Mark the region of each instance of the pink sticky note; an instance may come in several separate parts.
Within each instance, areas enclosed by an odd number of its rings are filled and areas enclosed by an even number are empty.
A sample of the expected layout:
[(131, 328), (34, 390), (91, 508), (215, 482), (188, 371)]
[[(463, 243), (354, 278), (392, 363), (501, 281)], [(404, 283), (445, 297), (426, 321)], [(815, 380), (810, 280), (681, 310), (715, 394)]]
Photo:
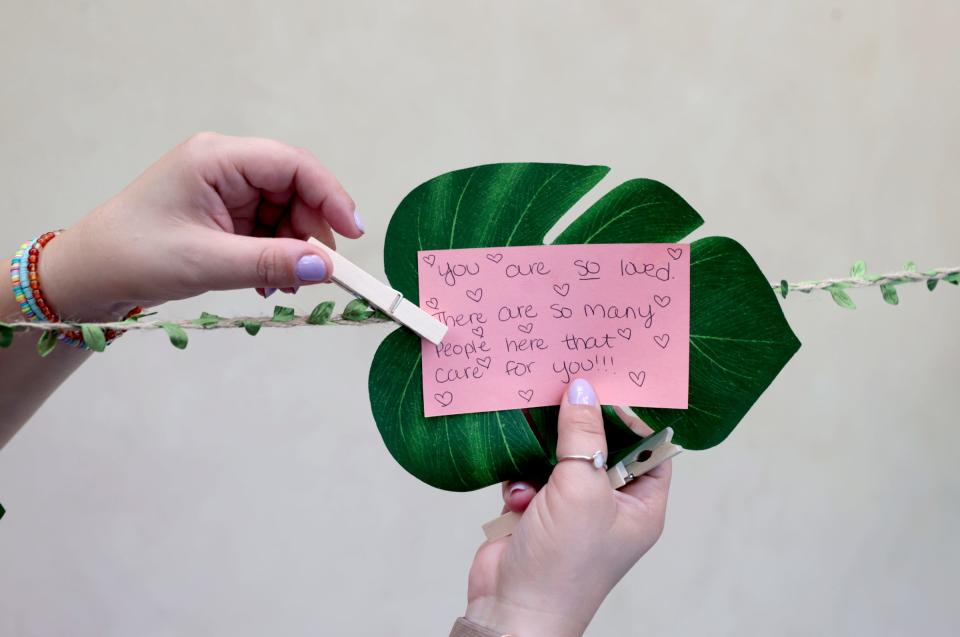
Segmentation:
[(508, 247), (422, 251), (418, 253), (420, 307), (450, 327), (441, 345), (422, 342), (424, 407), (426, 417), (559, 404), (570, 381), (582, 376), (594, 386), (602, 403), (687, 409), (688, 381), (690, 286), (689, 244), (605, 244)]

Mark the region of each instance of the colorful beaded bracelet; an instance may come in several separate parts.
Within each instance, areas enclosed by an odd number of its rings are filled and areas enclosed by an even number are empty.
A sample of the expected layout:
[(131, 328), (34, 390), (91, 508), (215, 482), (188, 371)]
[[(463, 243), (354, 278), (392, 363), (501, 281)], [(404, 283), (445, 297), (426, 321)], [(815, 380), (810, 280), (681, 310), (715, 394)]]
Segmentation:
[[(10, 270), (13, 294), (22, 312), (29, 322), (59, 322), (59, 318), (44, 298), (39, 281), (38, 267), (41, 250), (60, 232), (48, 232), (22, 245), (11, 260)], [(66, 343), (82, 349), (87, 348), (80, 330), (62, 330), (58, 338)], [(108, 329), (104, 331), (105, 340), (108, 344), (124, 333), (120, 330)], [(142, 308), (135, 307), (123, 317), (128, 318), (142, 312)]]

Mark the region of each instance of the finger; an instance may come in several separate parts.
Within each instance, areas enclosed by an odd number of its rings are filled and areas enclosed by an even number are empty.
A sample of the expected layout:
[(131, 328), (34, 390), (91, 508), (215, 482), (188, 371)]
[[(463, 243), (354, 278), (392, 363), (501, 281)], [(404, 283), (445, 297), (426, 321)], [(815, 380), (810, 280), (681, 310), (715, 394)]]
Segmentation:
[(277, 291), (276, 288), (264, 288), (258, 287), (254, 289), (257, 293), (265, 299), (269, 298), (271, 295)]
[(336, 232), (351, 238), (357, 238), (364, 233), (354, 202), (330, 171), (309, 152), (270, 139), (229, 137), (212, 134), (204, 134), (193, 137), (187, 145), (199, 159), (199, 165), (206, 181), (216, 188), (225, 205), (230, 208), (247, 205), (263, 191), (278, 193), (293, 192), (321, 217), (325, 218)]
[[(269, 201), (262, 201), (257, 209), (256, 222), (257, 224), (269, 227), (275, 227), (287, 212), (287, 208), (284, 204), (273, 203)], [(238, 228), (234, 230), (236, 234), (243, 234)]]
[(277, 236), (285, 236), (305, 240), (312, 237), (320, 241), (332, 249), (336, 249), (336, 243), (333, 231), (329, 223), (323, 217), (311, 217), (305, 222), (303, 215), (297, 216), (298, 207), (296, 203), (289, 213), (281, 222), (277, 230)]
[[(557, 458), (570, 455), (583, 456), (592, 456), (597, 450), (606, 455), (607, 449), (601, 412), (597, 397), (591, 385), (585, 379), (576, 379), (570, 385), (564, 396), (560, 409), (558, 424)], [(559, 461), (554, 473), (592, 475), (595, 480), (607, 483), (605, 472), (595, 467), (589, 462), (582, 460)]]
[(193, 271), (191, 277), (195, 286), (203, 290), (223, 290), (253, 287), (270, 288), (295, 288), (301, 285), (328, 281), (333, 271), (333, 266), (328, 256), (311, 244), (296, 239), (282, 238), (259, 238), (235, 235), (214, 231), (194, 232), (191, 239), (197, 243), (188, 247), (187, 253), (191, 255), (190, 264)]
[(672, 475), (672, 460), (667, 460), (629, 483), (620, 489), (620, 492), (643, 501), (647, 505), (657, 508), (665, 507)]
[(623, 514), (618, 517), (617, 525), (625, 536), (636, 540), (636, 546), (645, 552), (660, 537), (665, 523), (669, 489), (672, 471), (672, 461), (668, 460), (614, 493), (620, 504), (619, 509)]
[[(278, 238), (296, 238), (292, 229), (289, 215), (282, 216), (282, 218), (276, 228), (275, 235)], [(286, 294), (295, 294), (299, 288), (294, 287), (285, 287), (280, 290)]]
[(619, 406), (614, 406), (614, 411), (621, 420), (636, 434), (644, 438), (654, 433), (654, 430), (639, 417), (627, 408)]
[(502, 490), (505, 510), (521, 513), (526, 510), (536, 494), (538, 490), (536, 486), (530, 483), (521, 481), (515, 482), (504, 482)]

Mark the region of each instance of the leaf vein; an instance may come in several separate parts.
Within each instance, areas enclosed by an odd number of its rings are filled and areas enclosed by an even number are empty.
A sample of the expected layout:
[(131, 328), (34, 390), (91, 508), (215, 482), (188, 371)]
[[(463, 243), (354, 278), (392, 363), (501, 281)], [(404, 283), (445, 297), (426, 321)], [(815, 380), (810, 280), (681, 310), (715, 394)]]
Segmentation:
[(459, 211), (464, 196), (478, 169), (473, 169), (470, 174), (458, 198), (455, 208), (450, 230), (449, 241), (449, 248), (453, 248), (453, 242)]
[(405, 441), (405, 435), (403, 425), (402, 409), (405, 404), (406, 395), (415, 372), (421, 361), (422, 355), (422, 351), (417, 353), (417, 361), (411, 366), (411, 370), (407, 380), (401, 393), (397, 408), (397, 413), (399, 428), (401, 439)]
[(502, 421), (498, 412), (494, 412), (495, 417), (496, 417), (501, 438), (503, 441), (505, 449), (506, 450), (511, 462), (519, 474), (521, 472), (520, 468), (516, 462), (509, 444), (508, 444), (503, 427)]
[(750, 376), (737, 372), (726, 367), (716, 360), (693, 341), (691, 341), (691, 345), (706, 358), (715, 365), (721, 369), (731, 374), (750, 380), (753, 380)]
[(522, 222), (524, 217), (527, 213), (535, 200), (546, 185), (562, 171), (563, 166), (556, 171), (547, 179), (540, 186), (528, 202), (522, 213), (520, 215), (505, 243), (508, 246), (512, 245), (512, 238)]
[(586, 244), (591, 243), (591, 241), (611, 224), (617, 221), (626, 214), (638, 209), (653, 205), (663, 204), (665, 202), (657, 200), (659, 201), (647, 202), (633, 206), (622, 211), (606, 222), (582, 242)]

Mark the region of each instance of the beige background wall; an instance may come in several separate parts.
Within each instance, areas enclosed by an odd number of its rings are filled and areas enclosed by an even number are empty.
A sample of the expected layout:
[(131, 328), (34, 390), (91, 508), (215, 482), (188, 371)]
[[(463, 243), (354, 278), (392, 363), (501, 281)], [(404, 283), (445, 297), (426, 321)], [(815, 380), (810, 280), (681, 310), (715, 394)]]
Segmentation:
[[(337, 173), (363, 209), (368, 236), (342, 250), (371, 271), (382, 273), (382, 240), (392, 208), (417, 183), (449, 169), (492, 161), (535, 160), (609, 164), (615, 171), (589, 199), (626, 178), (649, 175), (671, 184), (705, 216), (704, 233), (726, 234), (744, 242), (771, 279), (841, 275), (860, 257), (876, 271), (896, 269), (911, 258), (924, 267), (960, 264), (960, 58), (957, 47), (960, 5), (953, 2), (180, 2), (3, 2), (0, 6), (0, 174), (4, 252), (32, 234), (69, 223), (118, 190), (165, 150), (197, 130), (268, 136), (309, 147)], [(10, 511), (0, 525), (0, 635), (443, 635), (464, 604), (466, 573), (484, 521), (500, 509), (496, 489), (463, 495), (438, 492), (407, 476), (386, 454), (365, 399), (367, 366), (385, 329), (372, 328), (197, 334), (185, 352), (172, 349), (159, 334), (132, 335), (85, 366), (0, 454), (0, 499)], [(887, 307), (876, 290), (856, 293), (857, 312), (838, 309), (827, 296), (791, 297), (783, 305), (805, 347), (723, 447), (678, 458), (666, 534), (601, 608), (590, 635), (956, 635), (960, 521), (958, 395), (960, 289), (902, 288), (900, 308)], [(168, 305), (166, 316), (266, 312), (272, 305), (248, 291)], [(305, 311), (334, 291), (313, 288), (280, 300)]]

